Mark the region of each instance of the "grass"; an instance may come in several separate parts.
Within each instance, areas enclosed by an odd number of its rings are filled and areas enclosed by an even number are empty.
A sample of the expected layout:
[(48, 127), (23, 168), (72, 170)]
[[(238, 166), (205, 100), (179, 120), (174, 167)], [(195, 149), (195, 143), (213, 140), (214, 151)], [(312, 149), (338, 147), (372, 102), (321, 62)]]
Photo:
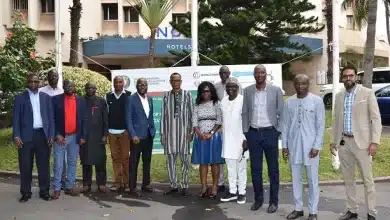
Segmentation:
[[(0, 170), (5, 171), (18, 171), (18, 158), (17, 151), (11, 141), (11, 129), (0, 130)], [(331, 120), (329, 111), (327, 111), (326, 130), (324, 140), (324, 148), (320, 155), (320, 163), (319, 174), (320, 180), (337, 180), (341, 179), (340, 173), (332, 168), (332, 162), (331, 155), (329, 151), (329, 142), (330, 136), (329, 136)], [(388, 176), (390, 168), (390, 161), (387, 159), (390, 158), (390, 137), (382, 136), (382, 143), (378, 150), (378, 152), (373, 160), (373, 172), (375, 177), (384, 176)], [(157, 154), (152, 156), (151, 173), (152, 181), (157, 182), (168, 182), (168, 177), (166, 163), (166, 157), (163, 155)], [(280, 182), (291, 182), (291, 174), (288, 162), (284, 161), (280, 154)], [(190, 183), (199, 183), (199, 176), (198, 169), (191, 167), (189, 173), (189, 177)], [(108, 179), (112, 181), (113, 175), (110, 151), (107, 147), (107, 165)], [(264, 181), (268, 183), (267, 167), (264, 163)], [(139, 167), (138, 180), (141, 180), (142, 172), (142, 161)], [(248, 184), (251, 180), (249, 161), (248, 162)], [(77, 175), (81, 178), (81, 167), (79, 164), (77, 170)], [(178, 172), (180, 173), (180, 164), (178, 159)], [(51, 157), (51, 167), (53, 163), (53, 161)], [(34, 172), (36, 172), (36, 168), (34, 168)], [(225, 166), (225, 173), (227, 172)], [(179, 175), (179, 181), (180, 179), (180, 174)]]

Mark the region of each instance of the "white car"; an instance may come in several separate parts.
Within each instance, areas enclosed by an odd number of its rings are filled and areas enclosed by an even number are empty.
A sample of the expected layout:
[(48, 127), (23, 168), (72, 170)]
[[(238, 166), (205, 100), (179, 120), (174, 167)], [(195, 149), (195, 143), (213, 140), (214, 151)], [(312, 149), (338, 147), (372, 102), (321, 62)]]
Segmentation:
[[(374, 68), (373, 70), (372, 89), (375, 91), (384, 87), (390, 85), (390, 67), (383, 67), (379, 68)], [(320, 90), (320, 95), (323, 100), (326, 107), (329, 108), (332, 106), (332, 94), (333, 84), (326, 84), (328, 85), (323, 85)], [(358, 83), (361, 83), (362, 80), (365, 72), (361, 71), (357, 73), (358, 77)], [(341, 88), (344, 86), (343, 83), (340, 83), (339, 88)]]

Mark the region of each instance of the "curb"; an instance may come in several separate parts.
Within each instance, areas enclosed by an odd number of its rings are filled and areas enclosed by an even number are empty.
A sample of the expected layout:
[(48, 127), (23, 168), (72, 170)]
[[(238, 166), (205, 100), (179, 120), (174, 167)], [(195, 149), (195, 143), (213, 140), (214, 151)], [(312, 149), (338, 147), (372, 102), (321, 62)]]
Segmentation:
[[(341, 180), (331, 180), (327, 181), (319, 181), (319, 185), (322, 186), (326, 186), (343, 185), (345, 181)], [(4, 171), (0, 170), (0, 176), (12, 178), (10, 177), (18, 177), (20, 176), (20, 172), (6, 171)], [(374, 182), (377, 183), (381, 183), (390, 182), (390, 176), (386, 176), (382, 177), (378, 177), (374, 178)], [(150, 183), (153, 185), (164, 186), (169, 186), (170, 184), (169, 183), (155, 182)], [(282, 182), (281, 181), (280, 186), (292, 186), (292, 182)], [(363, 184), (363, 180), (358, 179), (357, 181), (356, 179), (356, 184)], [(37, 173), (33, 173), (32, 177), (36, 180), (38, 176)], [(78, 177), (76, 177), (77, 182), (78, 181), (82, 181), (82, 178)], [(112, 184), (113, 182), (107, 179), (107, 183)], [(200, 184), (192, 184), (190, 185), (196, 186), (200, 186)], [(264, 186), (269, 186), (269, 183), (265, 183)], [(308, 183), (303, 184), (306, 186), (307, 184)]]

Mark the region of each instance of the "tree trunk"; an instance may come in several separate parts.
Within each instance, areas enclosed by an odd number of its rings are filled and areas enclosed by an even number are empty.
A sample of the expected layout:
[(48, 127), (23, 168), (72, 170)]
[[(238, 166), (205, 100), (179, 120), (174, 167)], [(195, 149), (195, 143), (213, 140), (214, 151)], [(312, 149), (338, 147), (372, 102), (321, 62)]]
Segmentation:
[(333, 69), (333, 56), (331, 48), (333, 48), (330, 46), (332, 42), (333, 44), (333, 31), (332, 8), (332, 0), (326, 0), (325, 15), (326, 19), (327, 31), (327, 75), (327, 82), (328, 84), (332, 83)]
[(376, 31), (377, 6), (377, 0), (369, 0), (368, 4), (368, 14), (367, 31), (367, 35), (365, 47), (364, 60), (364, 71), (363, 86), (367, 87), (368, 88), (372, 88), (372, 80), (374, 64), (375, 41)]
[[(390, 0), (385, 0), (384, 2), (385, 6), (385, 10), (386, 22), (387, 40), (388, 38), (388, 47), (390, 47), (390, 26), (389, 28), (390, 23), (389, 18), (390, 14), (389, 3), (390, 5)], [(389, 60), (390, 58), (390, 57), (388, 58)]]
[(149, 68), (155, 67), (154, 66), (155, 49), (155, 41), (156, 33), (156, 29), (152, 28), (154, 29), (151, 29), (151, 33), (149, 45)]
[(71, 30), (70, 51), (70, 59), (69, 61), (71, 66), (76, 67), (78, 67), (78, 57), (79, 39), (79, 35), (80, 23), (82, 7), (80, 0), (73, 0), (73, 6), (69, 7), (70, 13), (70, 22)]

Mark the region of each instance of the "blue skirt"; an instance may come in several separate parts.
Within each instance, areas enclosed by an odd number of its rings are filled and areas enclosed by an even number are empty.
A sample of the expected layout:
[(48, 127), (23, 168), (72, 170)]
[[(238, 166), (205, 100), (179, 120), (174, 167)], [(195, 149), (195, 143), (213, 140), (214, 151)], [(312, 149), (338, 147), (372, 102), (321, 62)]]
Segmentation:
[(225, 163), (225, 162), (221, 155), (222, 153), (222, 135), (220, 131), (219, 131), (212, 136), (211, 140), (200, 140), (200, 137), (196, 135), (194, 139), (193, 145), (192, 156), (191, 160), (192, 164), (221, 164)]

